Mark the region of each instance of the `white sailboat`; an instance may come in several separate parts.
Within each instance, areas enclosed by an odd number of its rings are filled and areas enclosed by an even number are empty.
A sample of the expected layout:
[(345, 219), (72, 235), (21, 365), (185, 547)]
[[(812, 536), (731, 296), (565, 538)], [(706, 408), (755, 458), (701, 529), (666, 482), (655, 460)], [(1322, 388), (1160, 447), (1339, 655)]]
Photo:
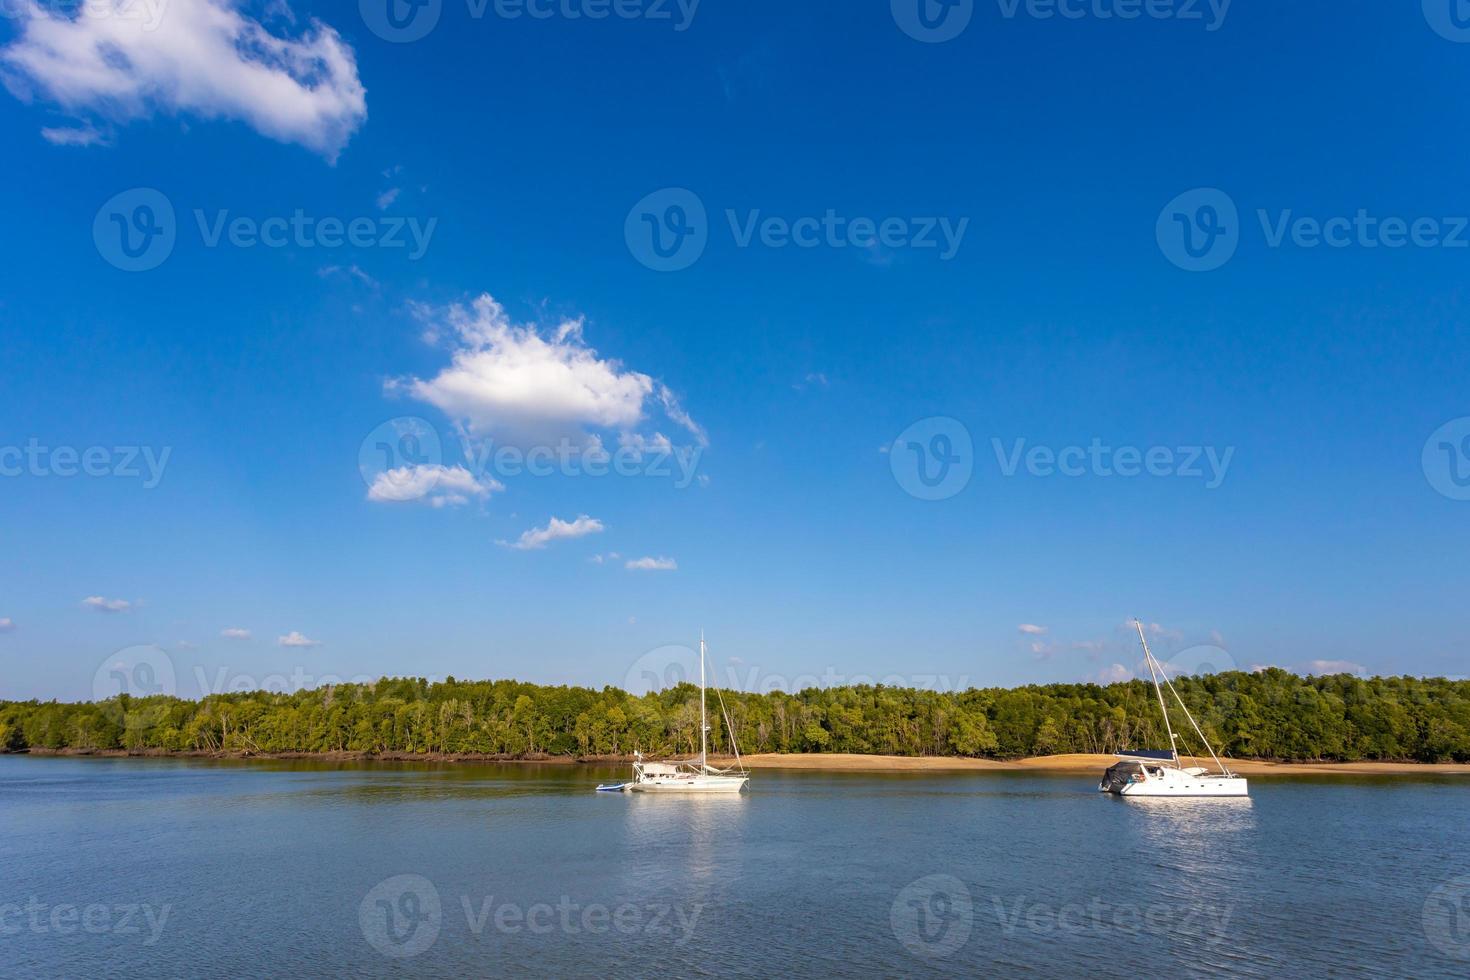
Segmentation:
[[(1169, 751), (1131, 751), (1119, 753), (1121, 760), (1106, 771), (1099, 786), (1099, 791), (1130, 797), (1248, 797), (1248, 781), (1230, 772), (1215, 752), (1160, 664), (1155, 659), (1149, 649), (1141, 622), (1134, 620), (1154, 684), (1170, 743)], [(1166, 684), (1218, 768), (1218, 773), (1198, 766), (1182, 767), (1178, 750), (1179, 736), (1173, 732), (1163, 688)]]
[(707, 747), (709, 729), (706, 708), (706, 646), (701, 633), (700, 646), (700, 753), (698, 759), (667, 763), (645, 762), (640, 752), (635, 753), (632, 781), (619, 785), (598, 787), (599, 791), (675, 793), (739, 793), (749, 786), (749, 776), (741, 761), (734, 731), (721, 696), (717, 690), (736, 760), (736, 766), (726, 770), (715, 769), (708, 764)]

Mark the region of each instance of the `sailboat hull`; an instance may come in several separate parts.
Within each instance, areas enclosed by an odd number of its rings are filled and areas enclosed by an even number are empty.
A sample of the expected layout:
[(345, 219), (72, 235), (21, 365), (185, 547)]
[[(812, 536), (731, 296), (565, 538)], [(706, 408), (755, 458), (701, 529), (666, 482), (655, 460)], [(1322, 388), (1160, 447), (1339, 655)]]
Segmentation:
[(746, 789), (749, 783), (748, 776), (729, 776), (698, 775), (688, 777), (678, 776), (646, 778), (627, 784), (625, 790), (632, 792), (663, 793), (738, 793)]
[(1135, 763), (1124, 763), (1109, 769), (1099, 786), (1099, 791), (1130, 798), (1234, 798), (1249, 797), (1248, 780), (1240, 777), (1198, 773), (1169, 766), (1141, 766)]
[(1232, 798), (1249, 797), (1247, 779), (1235, 779), (1197, 780), (1194, 785), (1154, 784), (1137, 784), (1115, 790), (1116, 795), (1132, 798), (1160, 797), (1181, 798)]

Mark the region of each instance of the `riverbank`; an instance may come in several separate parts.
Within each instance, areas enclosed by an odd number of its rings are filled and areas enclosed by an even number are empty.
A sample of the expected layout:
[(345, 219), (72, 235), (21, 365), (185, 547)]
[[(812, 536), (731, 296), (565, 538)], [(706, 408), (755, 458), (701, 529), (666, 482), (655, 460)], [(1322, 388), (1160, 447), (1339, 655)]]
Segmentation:
[[(826, 753), (792, 754), (768, 754), (746, 755), (744, 762), (751, 769), (877, 772), (1013, 771), (1099, 773), (1118, 760), (1112, 755), (1068, 754), (1010, 760), (995, 760), (955, 757), (912, 757)], [(541, 755), (525, 756), (398, 752), (377, 754), (360, 752), (298, 753), (223, 753), (199, 751), (169, 752), (158, 750), (127, 751), (123, 750), (30, 749), (32, 755), (107, 758), (161, 758), (303, 760), (329, 762), (421, 762), (474, 764), (497, 763), (560, 765), (628, 765), (632, 757), (611, 756), (583, 757)], [(1470, 775), (1470, 763), (1431, 764), (1407, 762), (1279, 762), (1227, 759), (1228, 768), (1242, 775), (1305, 774), (1376, 775)], [(722, 766), (732, 763), (734, 759), (711, 757), (711, 763)]]
[[(745, 757), (746, 764), (753, 769), (800, 769), (834, 771), (911, 772), (975, 771), (1100, 772), (1118, 761), (1117, 756), (1080, 754), (1057, 755), (1013, 760), (992, 760), (965, 758), (876, 756), (827, 754), (786, 755), (763, 754)], [(1319, 762), (1277, 762), (1229, 759), (1225, 762), (1231, 770), (1241, 775), (1299, 774), (1386, 775), (1470, 775), (1470, 764), (1430, 764), (1406, 762), (1363, 762), (1341, 763)], [(1201, 765), (1211, 765), (1210, 760), (1204, 760)]]

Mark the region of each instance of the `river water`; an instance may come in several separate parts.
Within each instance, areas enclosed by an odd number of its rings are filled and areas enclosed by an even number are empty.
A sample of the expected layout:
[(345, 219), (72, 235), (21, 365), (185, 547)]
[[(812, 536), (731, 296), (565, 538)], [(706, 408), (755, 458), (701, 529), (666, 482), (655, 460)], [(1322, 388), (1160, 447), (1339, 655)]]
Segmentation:
[(1088, 776), (1001, 773), (885, 775), (757, 771), (749, 794), (720, 799), (594, 793), (595, 784), (622, 774), (588, 767), (254, 762), (0, 757), (0, 974), (7, 976), (726, 976), (1018, 975), (1055, 976), (1465, 976), (1470, 973), (1470, 778), (1253, 778), (1250, 801), (1128, 801), (1098, 794)]

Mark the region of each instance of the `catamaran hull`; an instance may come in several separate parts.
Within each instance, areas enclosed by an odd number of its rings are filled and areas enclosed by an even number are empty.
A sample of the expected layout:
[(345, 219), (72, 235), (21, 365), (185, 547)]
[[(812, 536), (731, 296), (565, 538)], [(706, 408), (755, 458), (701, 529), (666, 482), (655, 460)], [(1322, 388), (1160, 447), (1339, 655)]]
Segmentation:
[(747, 788), (749, 780), (743, 777), (706, 777), (704, 778), (672, 780), (668, 781), (652, 780), (639, 781), (627, 784), (624, 789), (630, 792), (663, 793), (738, 793)]
[(1206, 779), (1173, 781), (1155, 780), (1118, 786), (1102, 785), (1100, 789), (1115, 795), (1132, 798), (1231, 798), (1248, 797), (1248, 780), (1240, 778), (1227, 779)]

